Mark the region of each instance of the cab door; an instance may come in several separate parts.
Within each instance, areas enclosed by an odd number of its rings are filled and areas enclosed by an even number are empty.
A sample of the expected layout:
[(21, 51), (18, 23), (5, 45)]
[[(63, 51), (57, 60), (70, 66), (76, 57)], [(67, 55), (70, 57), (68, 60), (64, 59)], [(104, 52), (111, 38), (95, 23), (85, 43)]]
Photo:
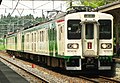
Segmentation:
[(82, 32), (82, 42), (83, 46), (82, 44), (83, 53), (83, 57), (91, 57), (99, 55), (98, 54), (98, 44), (99, 46), (98, 41), (98, 28), (96, 24), (91, 22), (92, 23), (84, 23), (82, 30), (83, 34)]

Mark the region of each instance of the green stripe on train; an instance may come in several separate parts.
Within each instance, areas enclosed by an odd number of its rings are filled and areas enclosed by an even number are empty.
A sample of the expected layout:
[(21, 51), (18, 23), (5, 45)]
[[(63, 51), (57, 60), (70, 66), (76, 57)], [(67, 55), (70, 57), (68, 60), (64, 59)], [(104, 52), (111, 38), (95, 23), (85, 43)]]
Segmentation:
[(58, 55), (57, 42), (57, 31), (54, 21), (51, 25), (51, 28), (48, 29), (48, 33), (49, 45), (49, 55), (51, 56), (55, 56), (53, 55), (57, 56)]

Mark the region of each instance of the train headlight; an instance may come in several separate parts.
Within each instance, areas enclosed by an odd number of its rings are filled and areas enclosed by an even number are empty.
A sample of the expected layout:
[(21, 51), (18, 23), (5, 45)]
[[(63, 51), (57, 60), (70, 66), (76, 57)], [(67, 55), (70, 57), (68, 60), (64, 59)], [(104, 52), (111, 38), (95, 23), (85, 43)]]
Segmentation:
[(102, 45), (101, 43), (101, 48), (106, 49), (107, 46), (104, 42)]
[(68, 49), (78, 49), (79, 48), (79, 44), (75, 43), (69, 43), (67, 46)]
[(102, 43), (101, 46), (102, 49), (111, 49), (112, 48), (112, 44), (110, 43)]

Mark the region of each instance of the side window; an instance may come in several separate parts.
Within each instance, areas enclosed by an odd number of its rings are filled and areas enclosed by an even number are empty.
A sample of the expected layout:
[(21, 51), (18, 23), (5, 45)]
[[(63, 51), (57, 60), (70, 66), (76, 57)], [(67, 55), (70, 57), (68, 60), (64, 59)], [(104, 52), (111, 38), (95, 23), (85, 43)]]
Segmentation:
[(43, 42), (45, 38), (44, 39), (45, 32), (44, 31), (40, 31), (39, 34), (39, 41), (42, 42)]
[(42, 31), (42, 43), (44, 40), (44, 31)]
[(34, 42), (36, 42), (36, 33), (34, 33)]
[(29, 42), (29, 34), (27, 34), (26, 37), (26, 41)]
[(32, 43), (33, 41), (33, 32), (32, 34)]
[(29, 41), (29, 33), (28, 35), (28, 43)]
[(39, 40), (41, 43), (41, 30), (39, 33)]

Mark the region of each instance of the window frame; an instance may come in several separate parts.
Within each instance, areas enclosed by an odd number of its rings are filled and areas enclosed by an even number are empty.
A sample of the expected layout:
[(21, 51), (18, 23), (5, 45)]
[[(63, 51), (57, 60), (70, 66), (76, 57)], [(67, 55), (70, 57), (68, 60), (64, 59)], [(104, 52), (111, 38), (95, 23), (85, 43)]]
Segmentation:
[[(81, 39), (81, 35), (82, 33), (81, 32), (82, 32), (82, 25), (80, 24), (81, 20), (80, 19), (69, 19), (69, 20), (67, 20), (67, 38), (68, 40), (71, 40), (71, 39)], [(74, 29), (75, 30), (75, 28), (72, 27), (73, 25), (72, 24), (78, 24), (79, 26), (78, 26), (80, 28), (76, 29), (76, 31), (74, 31), (74, 32), (72, 31)], [(79, 31), (77, 33), (75, 33), (77, 30)], [(74, 27), (78, 27), (74, 25)], [(70, 28), (71, 28), (71, 32), (70, 32)], [(78, 22), (78, 23), (75, 22)], [(74, 22), (72, 23), (72, 22)], [(78, 23), (79, 23), (79, 24)]]

